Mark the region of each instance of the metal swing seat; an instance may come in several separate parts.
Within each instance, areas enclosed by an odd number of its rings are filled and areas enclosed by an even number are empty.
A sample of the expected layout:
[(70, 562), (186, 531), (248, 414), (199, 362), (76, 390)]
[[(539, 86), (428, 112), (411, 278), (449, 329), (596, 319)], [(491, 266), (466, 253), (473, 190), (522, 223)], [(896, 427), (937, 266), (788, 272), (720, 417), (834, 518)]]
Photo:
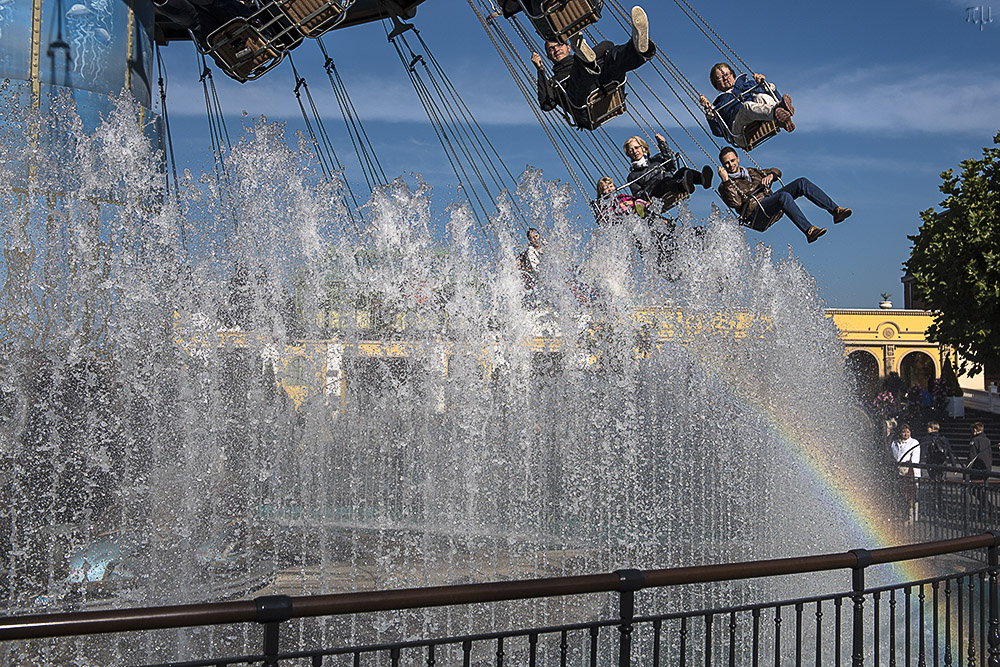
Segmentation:
[[(680, 192), (670, 193), (665, 196), (659, 198), (662, 202), (661, 213), (665, 213), (674, 208), (677, 204), (690, 198), (690, 192)], [(685, 159), (680, 153), (674, 153), (675, 161), (675, 171), (679, 168), (690, 168)]]
[[(779, 133), (779, 128), (775, 120), (765, 120), (748, 123), (740, 134), (734, 134), (729, 126), (722, 118), (719, 109), (713, 109), (715, 119), (721, 130), (725, 141), (729, 144), (749, 152), (751, 150)], [(759, 83), (746, 92), (751, 93), (764, 85)], [(727, 103), (723, 107), (739, 102), (734, 99)]]
[[(669, 211), (681, 202), (687, 200), (690, 195), (684, 191), (680, 193), (672, 193), (664, 197), (653, 198), (661, 203), (657, 204), (654, 200), (649, 207), (645, 208), (643, 212), (635, 211), (639, 217), (646, 220), (651, 223), (658, 219), (669, 221), (673, 220), (672, 216), (667, 215)], [(590, 207), (596, 218), (608, 217), (605, 210), (601, 205), (602, 201), (607, 195), (597, 198), (589, 202)], [(626, 188), (628, 184), (616, 188), (616, 191)]]
[[(785, 214), (780, 210), (775, 215), (761, 222), (755, 222), (756, 214), (749, 219), (744, 219), (742, 215), (739, 218), (739, 224), (758, 232), (765, 232), (781, 218)], [(762, 206), (761, 199), (757, 199), (754, 195), (761, 191), (759, 187), (748, 195), (754, 198), (757, 208), (762, 210)]]
[(348, 9), (354, 4), (354, 0), (279, 0), (278, 5), (305, 37), (316, 38), (338, 26), (346, 17)]
[(779, 220), (784, 215), (780, 212), (763, 223), (754, 223), (750, 221), (746, 221), (741, 218), (739, 222), (740, 225), (751, 229), (758, 232), (765, 232)]
[(740, 134), (734, 134), (716, 110), (715, 114), (716, 120), (722, 131), (723, 138), (728, 144), (749, 152), (753, 149), (779, 133), (779, 128), (775, 121), (771, 120), (750, 122), (745, 126)]
[[(661, 202), (659, 207), (651, 207), (652, 212), (656, 215), (662, 216), (673, 208), (678, 204), (690, 198), (690, 193), (682, 191), (668, 193), (662, 196), (653, 197)], [(674, 152), (674, 172), (681, 168), (690, 168), (682, 154)], [(665, 165), (661, 164), (655, 168), (662, 172), (666, 172)], [(625, 183), (622, 188), (628, 187), (632, 183)]]
[(211, 56), (222, 70), (230, 77), (241, 82), (258, 78), (281, 62), (286, 49), (274, 47), (254, 25), (244, 18), (237, 18), (229, 21), (211, 33), (207, 39), (208, 48), (204, 53)]
[(659, 198), (663, 203), (661, 212), (664, 213), (670, 210), (683, 201), (689, 199), (690, 194), (686, 192), (680, 192), (676, 193), (671, 193), (663, 197)]
[(563, 103), (561, 106), (567, 121), (571, 126), (581, 130), (593, 131), (608, 121), (626, 112), (626, 99), (627, 93), (625, 89), (627, 79), (623, 78), (622, 82), (613, 82), (605, 87), (596, 89), (590, 93), (585, 104), (581, 106), (573, 105), (564, 87), (564, 81), (555, 81), (558, 90)]
[(775, 136), (779, 133), (779, 128), (775, 121), (770, 120), (766, 121), (756, 121), (745, 126), (742, 133), (738, 137), (734, 137), (735, 145), (747, 151), (751, 150), (767, 140)]
[(540, 5), (541, 13), (536, 15), (531, 12), (525, 0), (518, 0), (524, 13), (533, 21), (545, 23), (560, 43), (567, 43), (569, 37), (578, 32), (597, 22), (600, 17), (599, 8), (593, 0), (543, 0)]
[(261, 5), (259, 9), (249, 16), (232, 19), (211, 33), (207, 38), (208, 48), (204, 53), (211, 56), (227, 75), (241, 82), (256, 79), (272, 69), (282, 61), (286, 53), (299, 45), (304, 37), (318, 37), (344, 20), (348, 9), (355, 0), (269, 0)]

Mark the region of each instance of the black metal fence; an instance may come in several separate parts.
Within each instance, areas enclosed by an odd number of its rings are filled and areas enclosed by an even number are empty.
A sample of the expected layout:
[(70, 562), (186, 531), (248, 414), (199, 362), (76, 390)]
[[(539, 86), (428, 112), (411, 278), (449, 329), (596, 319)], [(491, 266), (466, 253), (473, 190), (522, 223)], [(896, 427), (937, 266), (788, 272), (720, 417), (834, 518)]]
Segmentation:
[[(0, 642), (85, 634), (147, 632), (151, 630), (225, 624), (253, 624), (261, 627), (262, 653), (161, 664), (186, 665), (486, 665), (754, 665), (951, 665), (1000, 667), (1000, 620), (998, 616), (998, 531), (968, 537), (874, 550), (857, 549), (843, 553), (719, 565), (652, 570), (623, 570), (605, 574), (480, 584), (301, 597), (271, 596), (251, 601), (0, 618)], [(279, 650), (282, 626), (294, 619), (444, 607), (463, 611), (484, 603), (612, 593), (617, 599), (617, 618), (593, 622), (379, 644), (354, 645), (293, 652)], [(844, 575), (845, 592), (783, 601), (658, 615), (636, 615), (637, 595), (644, 609), (660, 592), (684, 585), (825, 572), (824, 582), (832, 587)], [(981, 552), (987, 567), (884, 587), (865, 587), (866, 573), (874, 566), (951, 555), (968, 555)]]
[[(902, 519), (910, 521), (913, 535), (920, 540), (940, 540), (987, 531), (1000, 527), (1000, 473), (989, 473), (957, 467), (933, 466), (915, 464), (907, 467), (921, 471), (921, 477), (901, 476), (900, 484), (912, 486), (912, 492), (906, 493)], [(980, 552), (973, 555), (979, 559), (985, 559), (985, 553)]]

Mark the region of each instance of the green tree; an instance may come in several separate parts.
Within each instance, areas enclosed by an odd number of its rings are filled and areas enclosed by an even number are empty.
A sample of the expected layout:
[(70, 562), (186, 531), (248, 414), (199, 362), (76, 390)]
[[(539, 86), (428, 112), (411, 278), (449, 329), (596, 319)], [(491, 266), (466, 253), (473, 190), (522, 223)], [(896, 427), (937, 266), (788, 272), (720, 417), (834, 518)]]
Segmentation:
[[(914, 284), (929, 308), (938, 312), (927, 334), (929, 340), (950, 345), (960, 353), (962, 360), (960, 368), (963, 372), (980, 372), (985, 367), (996, 368), (1000, 363), (1000, 147), (983, 148), (983, 159), (967, 159), (961, 163), (961, 176), (955, 176), (952, 169), (942, 173), (943, 182), (939, 189), (946, 195), (939, 211), (929, 209), (920, 213), (923, 222), (917, 235), (908, 237), (913, 243), (911, 257), (903, 264), (914, 279)], [(994, 145), (1000, 145), (1000, 131), (994, 138)]]

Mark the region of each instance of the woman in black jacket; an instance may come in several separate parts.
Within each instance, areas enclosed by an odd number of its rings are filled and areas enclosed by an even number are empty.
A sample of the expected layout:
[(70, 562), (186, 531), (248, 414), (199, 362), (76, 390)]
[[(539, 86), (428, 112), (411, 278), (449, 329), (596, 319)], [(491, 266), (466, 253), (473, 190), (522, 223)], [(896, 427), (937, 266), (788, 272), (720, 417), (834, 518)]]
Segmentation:
[(625, 154), (632, 161), (632, 168), (628, 176), (628, 184), (634, 196), (650, 199), (654, 197), (663, 199), (682, 193), (690, 194), (696, 185), (701, 185), (707, 189), (711, 187), (714, 172), (710, 166), (704, 166), (700, 172), (684, 167), (678, 168), (673, 154), (663, 135), (655, 134), (659, 152), (651, 157), (648, 143), (642, 137), (636, 136), (629, 137), (623, 145)]

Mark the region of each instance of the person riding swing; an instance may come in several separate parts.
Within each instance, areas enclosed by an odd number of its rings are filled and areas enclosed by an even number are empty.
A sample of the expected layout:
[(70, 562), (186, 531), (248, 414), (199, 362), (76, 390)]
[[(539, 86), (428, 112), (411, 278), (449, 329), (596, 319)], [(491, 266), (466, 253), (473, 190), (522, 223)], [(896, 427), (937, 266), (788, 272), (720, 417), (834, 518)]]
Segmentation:
[(624, 112), (623, 88), (627, 72), (636, 69), (651, 59), (656, 53), (655, 44), (648, 38), (648, 20), (642, 8), (636, 5), (631, 11), (632, 37), (629, 43), (618, 45), (605, 41), (591, 48), (580, 32), (573, 36), (569, 45), (556, 41), (545, 42), (546, 53), (553, 65), (553, 75), (550, 79), (546, 74), (542, 58), (538, 53), (532, 53), (531, 60), (537, 70), (538, 103), (542, 111), (550, 111), (560, 106), (574, 125), (581, 129), (594, 130), (607, 120)]
[(795, 128), (793, 118), (795, 111), (790, 95), (780, 93), (773, 83), (766, 81), (764, 75), (759, 73), (743, 74), (737, 77), (728, 63), (717, 63), (710, 70), (710, 81), (719, 94), (712, 103), (702, 94), (699, 99), (713, 135), (724, 138), (728, 143), (748, 151), (765, 140), (778, 133), (779, 128), (791, 133)]
[(776, 168), (759, 169), (741, 167), (737, 152), (727, 145), (718, 155), (722, 165), (719, 169), (721, 180), (718, 190), (723, 201), (739, 215), (742, 224), (760, 232), (765, 231), (784, 215), (788, 216), (807, 238), (808, 243), (813, 243), (826, 233), (826, 228), (813, 225), (799, 207), (795, 200), (803, 196), (832, 215), (834, 224), (838, 224), (852, 215), (851, 209), (839, 206), (821, 189), (806, 178), (796, 179), (775, 192), (771, 190), (772, 183), (781, 178), (782, 172)]
[(683, 166), (678, 167), (675, 155), (661, 134), (655, 134), (659, 152), (655, 155), (650, 155), (650, 146), (641, 136), (630, 136), (623, 145), (624, 154), (630, 159), (632, 167), (627, 179), (631, 191), (634, 196), (649, 199), (657, 198), (664, 201), (664, 208), (669, 208), (681, 198), (692, 193), (697, 184), (706, 189), (712, 187), (713, 171), (710, 166), (704, 166), (700, 172)]

